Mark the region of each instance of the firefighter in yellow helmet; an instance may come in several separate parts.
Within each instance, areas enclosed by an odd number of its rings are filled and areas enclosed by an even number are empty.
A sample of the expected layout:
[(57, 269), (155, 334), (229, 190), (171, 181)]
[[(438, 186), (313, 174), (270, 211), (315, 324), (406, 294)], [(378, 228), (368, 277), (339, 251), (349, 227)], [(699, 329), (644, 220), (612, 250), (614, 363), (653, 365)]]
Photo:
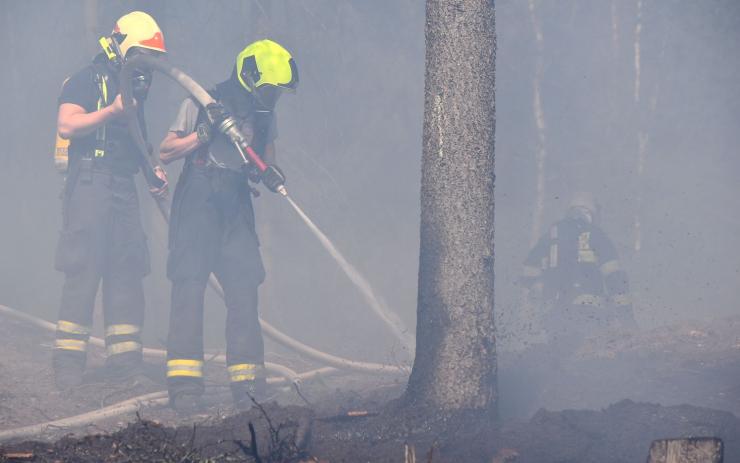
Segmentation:
[[(53, 356), (53, 367), (57, 386), (62, 389), (79, 385), (82, 381), (96, 295), (101, 282), (108, 369), (110, 374), (119, 378), (135, 372), (142, 360), (141, 332), (144, 316), (143, 278), (149, 271), (149, 255), (140, 216), (134, 176), (139, 169), (136, 147), (128, 132), (119, 89), (118, 73), (126, 59), (137, 53), (164, 54), (166, 50), (162, 32), (154, 19), (146, 13), (134, 11), (118, 19), (110, 36), (101, 38), (102, 52), (87, 66), (69, 78), (64, 84), (59, 100), (57, 127), (59, 136), (69, 140), (69, 169), (63, 197), (63, 224), (54, 266), (65, 274)], [(133, 85), (139, 121), (144, 129), (143, 108), (151, 80), (151, 73), (136, 72)], [(162, 189), (151, 191), (156, 195), (166, 195), (166, 183)], [(166, 182), (165, 172), (160, 169), (156, 174)]]
[[(285, 178), (275, 166), (275, 140), (277, 136), (274, 109), (280, 95), (297, 87), (298, 75), (294, 60), (286, 49), (271, 40), (260, 40), (249, 45), (238, 55), (230, 78), (216, 86), (210, 93), (219, 102), (204, 109), (191, 99), (185, 100), (160, 147), (160, 159), (166, 164), (182, 158), (185, 163), (174, 194), (169, 239), (168, 276), (173, 284), (168, 342), (167, 380), (171, 405), (180, 412), (188, 412), (198, 408), (203, 390), (203, 301), (208, 276), (213, 272), (224, 289), (227, 311), (226, 336), (228, 369), (234, 401), (239, 408), (251, 405), (250, 397), (263, 398), (266, 389), (263, 340), (258, 318), (257, 291), (265, 276), (258, 244), (249, 182), (262, 182), (272, 191), (278, 181), (281, 185)], [(269, 166), (270, 176), (246, 168), (241, 157), (229, 139), (217, 130), (219, 122), (228, 117), (233, 117), (253, 148)]]
[(579, 192), (574, 194), (564, 218), (553, 225), (530, 252), (524, 264), (522, 280), (526, 287), (533, 288), (540, 301), (549, 309), (545, 316), (545, 329), (550, 341), (562, 345), (575, 345), (586, 336), (597, 334), (603, 329), (615, 326), (628, 329), (637, 329), (630, 298), (628, 278), (619, 261), (615, 246), (600, 226), (600, 208), (591, 193)]

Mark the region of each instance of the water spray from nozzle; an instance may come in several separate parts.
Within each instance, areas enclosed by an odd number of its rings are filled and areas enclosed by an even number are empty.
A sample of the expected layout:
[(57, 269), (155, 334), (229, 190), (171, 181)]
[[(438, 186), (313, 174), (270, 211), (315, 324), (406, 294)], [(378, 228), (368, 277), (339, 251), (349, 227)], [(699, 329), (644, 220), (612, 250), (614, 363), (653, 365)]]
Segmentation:
[(415, 337), (404, 325), (402, 321), (386, 304), (375, 292), (365, 277), (351, 264), (347, 260), (331, 241), (286, 192), (285, 197), (293, 208), (322, 245), (336, 262), (359, 291), (371, 308), (400, 342), (403, 349), (413, 357), (415, 347)]

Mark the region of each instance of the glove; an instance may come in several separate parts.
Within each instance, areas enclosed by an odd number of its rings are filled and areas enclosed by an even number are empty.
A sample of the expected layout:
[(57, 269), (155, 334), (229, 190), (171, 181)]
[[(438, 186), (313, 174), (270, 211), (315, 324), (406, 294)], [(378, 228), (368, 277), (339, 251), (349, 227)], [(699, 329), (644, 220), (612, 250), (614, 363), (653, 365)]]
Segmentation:
[(200, 145), (205, 145), (209, 144), (212, 139), (212, 127), (210, 123), (206, 122), (200, 122), (196, 127), (196, 133), (198, 141)]
[(282, 172), (277, 166), (271, 164), (267, 166), (267, 168), (262, 174), (262, 182), (270, 191), (274, 192), (278, 192), (278, 188), (284, 185), (286, 180), (285, 176)]
[(262, 172), (257, 168), (255, 164), (250, 162), (251, 163), (244, 165), (244, 169), (249, 180), (254, 183), (259, 183), (262, 179)]
[(212, 121), (213, 125), (218, 125), (225, 119), (231, 117), (231, 113), (225, 108), (223, 104), (217, 102), (207, 105), (205, 109), (208, 115), (210, 121)]

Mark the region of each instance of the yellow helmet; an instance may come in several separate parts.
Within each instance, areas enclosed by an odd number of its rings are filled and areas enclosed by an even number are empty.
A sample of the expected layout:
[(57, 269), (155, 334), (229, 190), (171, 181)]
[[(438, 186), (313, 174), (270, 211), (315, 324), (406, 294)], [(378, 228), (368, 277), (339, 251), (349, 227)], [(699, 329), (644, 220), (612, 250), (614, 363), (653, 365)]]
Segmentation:
[(236, 71), (239, 82), (247, 91), (251, 92), (265, 85), (270, 85), (286, 89), (295, 89), (298, 84), (298, 73), (296, 65), (290, 53), (283, 47), (277, 43), (268, 39), (264, 39), (252, 43), (239, 53), (236, 59)]
[(123, 16), (117, 20), (113, 32), (114, 38), (115, 36), (123, 59), (132, 48), (137, 47), (152, 50), (159, 52), (166, 53), (166, 49), (162, 32), (155, 20), (147, 13), (139, 11), (133, 11)]

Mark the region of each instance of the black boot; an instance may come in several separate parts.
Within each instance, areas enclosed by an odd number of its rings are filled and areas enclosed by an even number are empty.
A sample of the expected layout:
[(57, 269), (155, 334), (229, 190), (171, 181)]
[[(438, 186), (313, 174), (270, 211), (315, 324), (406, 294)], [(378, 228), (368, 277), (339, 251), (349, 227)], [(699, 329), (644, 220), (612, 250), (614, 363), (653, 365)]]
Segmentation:
[(86, 356), (84, 352), (55, 351), (53, 357), (52, 362), (55, 384), (58, 390), (63, 391), (71, 389), (80, 386), (83, 381), (83, 375), (85, 368)]
[(232, 395), (236, 408), (243, 411), (249, 410), (253, 406), (254, 402), (261, 403), (271, 399), (268, 395), (266, 379), (264, 378), (257, 378), (259, 379), (234, 382), (231, 383), (231, 387)]
[(186, 416), (201, 413), (205, 408), (202, 395), (196, 393), (188, 392), (182, 392), (175, 395), (170, 395), (169, 400), (169, 404), (178, 414)]
[(201, 378), (196, 379), (183, 377), (181, 378), (168, 378), (168, 385), (169, 405), (181, 415), (192, 415), (203, 411), (205, 408), (202, 398), (204, 391), (204, 386)]
[(113, 383), (122, 383), (134, 378), (142, 374), (142, 366), (143, 360), (141, 352), (129, 352), (110, 356), (106, 359), (105, 376), (106, 380)]

